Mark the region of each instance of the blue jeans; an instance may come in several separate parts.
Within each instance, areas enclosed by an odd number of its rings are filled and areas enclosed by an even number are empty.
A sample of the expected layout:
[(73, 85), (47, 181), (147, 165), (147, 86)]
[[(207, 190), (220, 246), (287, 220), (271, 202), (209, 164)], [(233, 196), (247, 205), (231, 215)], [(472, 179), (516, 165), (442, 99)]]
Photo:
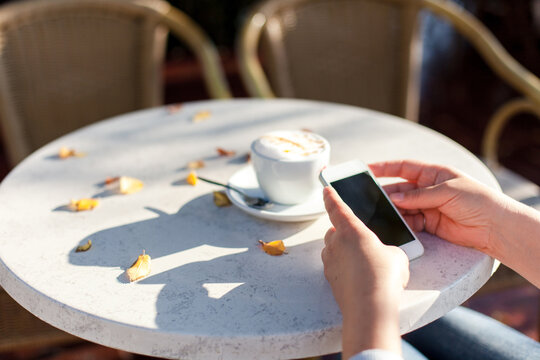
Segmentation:
[(404, 340), (414, 347), (413, 349), (404, 342), (403, 347), (403, 356), (405, 360), (434, 359), (441, 360), (450, 359), (485, 360), (494, 359), (499, 360), (522, 359), (540, 359), (540, 343), (509, 327), (489, 317), (475, 311), (462, 307), (458, 307), (441, 318), (421, 328), (403, 336)]

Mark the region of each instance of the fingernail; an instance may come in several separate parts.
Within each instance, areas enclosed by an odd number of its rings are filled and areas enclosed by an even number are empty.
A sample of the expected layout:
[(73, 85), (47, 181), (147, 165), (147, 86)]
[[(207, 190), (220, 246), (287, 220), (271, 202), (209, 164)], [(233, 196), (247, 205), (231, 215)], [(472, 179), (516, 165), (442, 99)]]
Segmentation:
[(394, 193), (390, 194), (390, 199), (395, 202), (400, 202), (404, 200), (404, 195), (405, 194), (397, 192), (399, 193)]

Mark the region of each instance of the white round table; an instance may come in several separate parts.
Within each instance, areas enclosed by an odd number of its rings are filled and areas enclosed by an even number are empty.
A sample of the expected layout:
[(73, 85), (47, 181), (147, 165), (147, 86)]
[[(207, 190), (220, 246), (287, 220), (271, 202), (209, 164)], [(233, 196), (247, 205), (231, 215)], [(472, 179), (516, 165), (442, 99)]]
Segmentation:
[[(326, 215), (311, 221), (287, 223), (258, 219), (234, 207), (217, 208), (211, 197), (215, 186), (203, 183), (192, 187), (184, 182), (187, 162), (204, 158), (206, 165), (198, 174), (223, 182), (246, 165), (244, 157), (253, 138), (274, 129), (310, 129), (327, 138), (332, 146), (331, 164), (359, 158), (366, 162), (388, 159), (411, 158), (455, 166), (494, 189), (499, 185), (485, 166), (469, 152), (446, 137), (414, 123), (385, 114), (354, 107), (312, 101), (243, 99), (186, 103), (174, 113), (163, 107), (127, 114), (92, 125), (60, 138), (35, 152), (11, 172), (0, 186), (0, 283), (15, 300), (39, 318), (74, 335), (104, 345), (138, 353), (169, 358), (212, 359), (256, 358), (261, 359), (298, 358), (340, 351), (341, 315), (324, 276), (320, 256), (325, 232), (330, 225)], [(400, 327), (403, 334), (431, 322), (465, 301), (488, 280), (497, 265), (490, 257), (421, 232), (425, 254), (410, 264), (411, 277), (400, 307)], [(111, 195), (98, 186), (107, 176), (126, 175), (141, 179), (146, 184), (142, 191), (129, 195)], [(132, 284), (125, 281), (124, 272), (144, 249), (153, 258), (151, 275)], [(100, 207), (83, 213), (64, 211), (69, 199), (100, 196)], [(268, 241), (283, 239), (290, 253), (276, 258), (258, 249), (258, 240)], [(56, 155), (62, 145), (87, 153), (85, 157), (60, 160)], [(237, 151), (234, 157), (217, 157), (216, 146)], [(73, 250), (90, 239), (94, 242), (90, 251), (77, 253)], [(211, 116), (203, 121), (192, 121), (199, 111), (210, 111)]]

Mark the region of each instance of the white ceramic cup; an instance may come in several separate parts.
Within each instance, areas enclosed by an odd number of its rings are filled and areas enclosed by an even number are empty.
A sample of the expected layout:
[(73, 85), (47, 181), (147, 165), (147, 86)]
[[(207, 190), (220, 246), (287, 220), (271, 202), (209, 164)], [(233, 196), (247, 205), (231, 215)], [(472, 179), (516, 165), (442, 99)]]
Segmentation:
[(316, 134), (304, 131), (282, 130), (265, 134), (251, 143), (251, 157), (259, 185), (269, 200), (280, 204), (291, 205), (303, 203), (321, 189), (321, 185), (318, 179), (320, 171), (329, 164), (330, 154), (330, 146), (327, 140)]

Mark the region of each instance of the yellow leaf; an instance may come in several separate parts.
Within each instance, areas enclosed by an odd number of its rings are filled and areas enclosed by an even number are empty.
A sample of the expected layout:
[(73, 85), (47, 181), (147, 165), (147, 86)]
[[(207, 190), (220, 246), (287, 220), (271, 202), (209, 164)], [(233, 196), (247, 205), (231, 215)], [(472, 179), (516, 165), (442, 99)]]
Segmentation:
[(188, 162), (187, 167), (188, 169), (192, 169), (192, 170), (201, 168), (205, 167), (205, 164), (203, 160), (198, 160), (196, 161), (192, 161)]
[(62, 159), (65, 159), (71, 157), (83, 157), (86, 155), (83, 153), (78, 152), (73, 149), (70, 149), (66, 147), (61, 147), (58, 153), (58, 157)]
[(138, 256), (138, 259), (134, 262), (130, 268), (126, 270), (126, 274), (130, 282), (138, 280), (146, 276), (150, 273), (151, 267), (151, 260), (150, 256), (145, 254), (145, 249), (142, 254)]
[(194, 186), (197, 184), (198, 179), (196, 173), (193, 171), (189, 173), (186, 179), (186, 182), (191, 185)]
[(144, 187), (144, 183), (141, 181), (135, 178), (125, 176), (121, 176), (119, 179), (119, 184), (118, 191), (122, 194), (131, 194), (139, 191)]
[(78, 252), (83, 252), (87, 251), (91, 248), (92, 244), (92, 241), (89, 239), (86, 244), (78, 246), (75, 251)]
[(232, 204), (225, 192), (219, 191), (214, 191), (213, 194), (213, 199), (216, 206), (220, 207), (224, 207), (229, 206)]
[(282, 240), (277, 240), (269, 242), (264, 242), (261, 240), (259, 240), (259, 244), (260, 243), (263, 250), (265, 252), (270, 255), (274, 256), (278, 256), (283, 254), (287, 254), (287, 251), (284, 244)]
[(75, 200), (71, 200), (69, 207), (73, 210), (76, 211), (85, 211), (94, 209), (95, 207), (99, 205), (99, 201), (97, 199), (87, 198), (82, 198), (84, 199)]
[(72, 150), (69, 149), (65, 147), (61, 147), (59, 151), (58, 156), (63, 159), (67, 158), (71, 156)]
[(196, 123), (199, 122), (206, 120), (211, 116), (211, 112), (206, 110), (202, 110), (204, 111), (200, 111), (195, 114), (192, 119), (192, 122)]

